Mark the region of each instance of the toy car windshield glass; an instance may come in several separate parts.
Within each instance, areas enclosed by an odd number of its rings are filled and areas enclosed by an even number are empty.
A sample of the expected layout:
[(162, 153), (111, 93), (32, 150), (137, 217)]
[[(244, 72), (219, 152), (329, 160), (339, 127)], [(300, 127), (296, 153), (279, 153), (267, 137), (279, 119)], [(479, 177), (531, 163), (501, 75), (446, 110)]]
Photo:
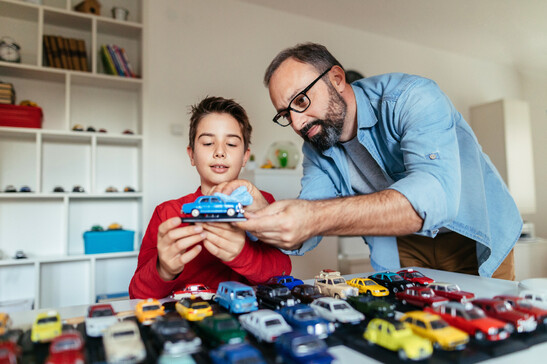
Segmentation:
[(316, 311), (308, 310), (304, 311), (301, 311), (296, 314), (295, 317), (301, 320), (309, 319), (317, 317), (317, 314), (314, 312)]
[(265, 324), (266, 327), (275, 326), (281, 325), (281, 323), (279, 319), (271, 319), (266, 321)]
[(334, 305), (333, 306), (334, 310), (345, 310), (349, 309), (349, 306), (345, 303), (338, 303)]
[(369, 286), (374, 285), (376, 285), (376, 283), (372, 281), (365, 281), (365, 285)]
[(151, 311), (158, 310), (161, 308), (157, 305), (152, 305), (148, 306), (144, 306), (142, 309), (142, 311)]
[(77, 340), (63, 340), (58, 342), (57, 342), (55, 346), (51, 349), (53, 353), (54, 352), (57, 352), (76, 349), (80, 346)]
[(237, 329), (237, 325), (235, 321), (231, 320), (225, 320), (223, 321), (218, 323), (218, 329), (221, 330), (230, 330)]
[(237, 298), (240, 299), (247, 297), (253, 296), (252, 295), (252, 293), (248, 291), (241, 291), (237, 293)]
[(131, 330), (127, 331), (123, 331), (115, 332), (113, 335), (114, 338), (122, 337), (127, 336), (134, 336), (135, 334), (135, 332)]
[(403, 279), (403, 278), (397, 275), (393, 275), (392, 277), (391, 275), (391, 280), (395, 282), (396, 281), (402, 281)]
[(445, 322), (441, 320), (435, 320), (430, 322), (432, 329), (440, 329), (448, 326), (449, 325)]
[(346, 283), (344, 279), (342, 278), (338, 278), (333, 280), (333, 284), (341, 284)]

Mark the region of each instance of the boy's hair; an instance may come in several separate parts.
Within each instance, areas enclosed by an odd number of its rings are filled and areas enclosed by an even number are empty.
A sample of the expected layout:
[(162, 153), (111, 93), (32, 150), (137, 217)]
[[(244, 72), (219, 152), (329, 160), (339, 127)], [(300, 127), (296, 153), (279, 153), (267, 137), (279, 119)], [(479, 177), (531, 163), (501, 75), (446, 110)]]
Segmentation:
[(223, 113), (231, 115), (239, 123), (243, 139), (245, 151), (248, 149), (251, 142), (252, 127), (246, 112), (243, 107), (232, 99), (226, 99), (222, 97), (207, 97), (197, 104), (191, 106), (190, 115), (189, 145), (193, 151), (194, 150), (197, 128), (202, 118), (212, 113)]
[(296, 46), (282, 50), (272, 61), (266, 70), (264, 78), (264, 85), (268, 87), (273, 74), (283, 62), (289, 58), (293, 58), (300, 62), (310, 64), (320, 73), (321, 73), (333, 66), (337, 65), (344, 69), (335, 57), (328, 51), (326, 47), (320, 44), (308, 42), (308, 43), (297, 44)]

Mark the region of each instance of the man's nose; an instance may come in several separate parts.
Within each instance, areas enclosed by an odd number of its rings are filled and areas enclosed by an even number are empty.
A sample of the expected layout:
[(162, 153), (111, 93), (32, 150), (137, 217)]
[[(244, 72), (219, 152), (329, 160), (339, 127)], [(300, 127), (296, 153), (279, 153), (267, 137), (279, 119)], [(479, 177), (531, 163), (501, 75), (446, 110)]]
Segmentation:
[(298, 134), (302, 128), (306, 123), (306, 119), (307, 119), (306, 115), (303, 113), (299, 113), (292, 110), (290, 111), (291, 125), (292, 127)]

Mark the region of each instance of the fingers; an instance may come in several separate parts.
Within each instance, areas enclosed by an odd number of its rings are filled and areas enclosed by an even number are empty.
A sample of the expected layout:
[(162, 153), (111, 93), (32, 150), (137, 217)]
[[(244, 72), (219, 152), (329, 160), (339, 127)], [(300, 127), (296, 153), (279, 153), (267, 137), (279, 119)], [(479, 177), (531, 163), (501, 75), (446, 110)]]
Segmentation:
[(190, 262), (192, 260), (202, 251), (202, 245), (198, 245), (180, 255), (180, 262), (183, 266)]
[(178, 217), (174, 217), (169, 219), (168, 219), (161, 223), (158, 228), (158, 234), (161, 236), (165, 235), (168, 232), (181, 224), (181, 219)]

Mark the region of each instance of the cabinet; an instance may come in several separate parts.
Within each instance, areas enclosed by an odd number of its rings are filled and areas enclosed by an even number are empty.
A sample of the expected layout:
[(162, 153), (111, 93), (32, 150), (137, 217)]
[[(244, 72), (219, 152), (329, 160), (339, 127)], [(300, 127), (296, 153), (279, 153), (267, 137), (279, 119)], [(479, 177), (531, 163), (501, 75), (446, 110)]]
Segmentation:
[[(0, 80), (14, 84), (18, 102), (25, 99), (32, 100), (42, 107), (44, 115), (42, 129), (33, 129), (0, 127), (0, 190), (11, 184), (18, 189), (25, 184), (31, 188), (31, 193), (0, 193), (0, 252), (4, 255), (0, 262), (0, 302), (33, 299), (35, 308), (54, 307), (93, 303), (96, 295), (126, 291), (135, 268), (138, 246), (143, 234), (142, 185), (143, 122), (142, 117), (142, 101), (143, 79), (107, 75), (102, 64), (99, 51), (101, 44), (115, 44), (125, 49), (136, 73), (142, 75), (142, 53), (143, 39), (142, 0), (101, 0), (103, 14), (99, 16), (73, 11), (74, 6), (81, 0), (44, 0), (41, 5), (22, 1), (0, 0), (0, 36), (11, 36), (21, 47), (21, 63), (0, 62)], [(105, 227), (116, 221), (126, 229), (135, 231), (134, 251), (121, 253), (84, 255), (83, 232), (98, 224)], [(42, 40), (45, 34), (85, 40), (89, 72), (47, 67)], [(119, 5), (129, 10), (128, 21), (112, 20), (110, 8)], [(73, 124), (107, 129), (107, 133), (71, 131)], [(108, 186), (114, 186), (120, 191), (130, 185), (136, 192), (105, 193)], [(30, 258), (21, 260), (11, 259), (17, 250), (23, 250)], [(84, 187), (84, 193), (70, 192), (75, 185)], [(53, 193), (55, 186), (63, 187), (67, 193)], [(133, 130), (133, 135), (122, 134), (125, 129)]]

